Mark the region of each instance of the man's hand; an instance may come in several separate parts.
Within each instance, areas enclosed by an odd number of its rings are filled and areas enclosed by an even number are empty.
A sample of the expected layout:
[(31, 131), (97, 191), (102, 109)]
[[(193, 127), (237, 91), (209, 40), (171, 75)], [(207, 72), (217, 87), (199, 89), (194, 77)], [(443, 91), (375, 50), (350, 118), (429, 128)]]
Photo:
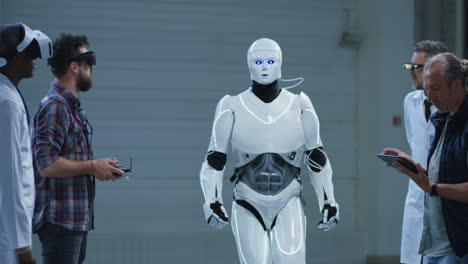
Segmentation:
[(32, 254), (32, 250), (30, 248), (28, 251), (21, 253), (17, 253), (18, 261), (19, 264), (35, 264), (35, 260)]
[(407, 168), (402, 164), (399, 162), (394, 162), (393, 165), (396, 169), (403, 173), (407, 175), (423, 190), (428, 193), (431, 193), (432, 183), (429, 179), (425, 169), (418, 163), (416, 165), (418, 172), (416, 173), (412, 171)]
[(324, 231), (328, 231), (334, 228), (338, 224), (339, 218), (339, 206), (338, 204), (332, 205), (326, 201), (323, 210), (322, 208), (323, 220), (319, 222), (318, 227), (320, 230)]
[(382, 154), (386, 155), (390, 155), (399, 156), (413, 163), (414, 163), (410, 156), (403, 152), (397, 149), (393, 148), (385, 148)]
[(205, 202), (203, 206), (204, 208), (205, 218), (208, 224), (218, 229), (222, 229), (223, 228), (227, 225), (229, 224), (228, 215), (225, 209), (222, 204), (217, 201), (216, 202), (209, 205)]
[(410, 156), (400, 150), (396, 149), (386, 148), (388, 149), (384, 149), (383, 154), (390, 155), (395, 155), (399, 156), (412, 163), (415, 164), (418, 171), (417, 173), (413, 172), (401, 163), (397, 161), (392, 164), (393, 167), (402, 173), (410, 177), (420, 188), (426, 192), (430, 193), (432, 184), (429, 179), (427, 173), (426, 169), (423, 168), (420, 164), (413, 161)]
[(113, 174), (122, 175), (125, 173), (123, 171), (114, 167), (114, 165), (118, 163), (118, 160), (115, 158), (103, 158), (105, 159), (101, 159), (91, 160), (92, 168), (93, 175), (97, 178), (102, 181), (112, 180), (114, 181), (118, 178)]

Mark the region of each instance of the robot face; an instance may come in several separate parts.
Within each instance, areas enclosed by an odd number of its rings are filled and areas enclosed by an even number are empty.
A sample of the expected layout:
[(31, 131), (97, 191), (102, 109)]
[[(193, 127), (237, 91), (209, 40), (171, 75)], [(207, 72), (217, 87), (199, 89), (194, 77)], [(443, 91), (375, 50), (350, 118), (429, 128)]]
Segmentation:
[(251, 77), (251, 79), (261, 84), (269, 84), (280, 78), (281, 78), (281, 62), (279, 56), (274, 52), (262, 51), (258, 51), (251, 54), (251, 59), (249, 62)]
[(281, 71), (282, 57), (281, 50), (276, 42), (272, 40), (263, 38), (258, 40), (253, 43), (249, 49), (247, 56), (251, 79), (259, 83), (264, 85), (269, 84), (280, 78), (281, 78)]

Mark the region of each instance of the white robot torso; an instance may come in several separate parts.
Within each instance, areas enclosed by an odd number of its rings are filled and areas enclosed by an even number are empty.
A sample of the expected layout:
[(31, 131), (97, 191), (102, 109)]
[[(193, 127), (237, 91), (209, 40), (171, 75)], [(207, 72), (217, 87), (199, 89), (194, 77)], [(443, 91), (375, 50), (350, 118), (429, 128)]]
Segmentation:
[[(300, 167), (300, 158), (299, 151), (303, 152), (303, 147), (305, 142), (303, 128), (301, 120), (301, 108), (297, 96), (286, 90), (282, 90), (279, 96), (272, 103), (265, 103), (255, 96), (252, 91), (249, 89), (242, 93), (231, 98), (231, 106), (233, 110), (235, 122), (233, 123), (231, 142), (235, 167), (241, 167), (255, 158), (258, 154), (267, 153), (275, 153), (283, 156), (286, 160), (296, 167)], [(293, 159), (290, 158), (293, 152), (296, 152)]]
[(303, 151), (316, 148), (322, 145), (318, 130), (318, 120), (313, 107), (308, 97), (303, 93), (297, 95), (283, 89), (278, 97), (270, 103), (265, 103), (254, 95), (251, 89), (247, 90), (235, 96), (226, 96), (218, 102), (209, 150), (227, 153), (228, 146), (231, 145), (234, 164), (236, 168), (243, 166), (260, 154), (267, 153), (275, 153), (280, 155), (293, 166), (300, 167)]

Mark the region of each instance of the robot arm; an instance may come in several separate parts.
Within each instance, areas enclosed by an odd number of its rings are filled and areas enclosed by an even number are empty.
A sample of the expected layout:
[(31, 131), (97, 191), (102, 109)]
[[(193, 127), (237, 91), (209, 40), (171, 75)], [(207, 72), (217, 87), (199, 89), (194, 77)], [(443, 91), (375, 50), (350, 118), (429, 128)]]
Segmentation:
[(222, 228), (228, 224), (228, 215), (223, 205), (222, 193), (224, 170), (227, 157), (226, 152), (231, 135), (234, 119), (234, 115), (230, 105), (230, 96), (225, 96), (218, 104), (216, 111), (208, 153), (204, 161), (203, 161), (200, 173), (200, 181), (205, 200), (205, 202), (203, 206), (206, 220), (211, 225), (217, 228)]
[(327, 155), (323, 150), (320, 135), (319, 119), (309, 98), (303, 92), (299, 95), (302, 112), (302, 121), (304, 128), (306, 151), (306, 155), (305, 162), (307, 165), (311, 182), (315, 190), (317, 197), (320, 209), (324, 217), (322, 221), (319, 224), (319, 228), (324, 231), (327, 231), (335, 227), (339, 219), (339, 206), (335, 201), (333, 184), (332, 181), (332, 168)]

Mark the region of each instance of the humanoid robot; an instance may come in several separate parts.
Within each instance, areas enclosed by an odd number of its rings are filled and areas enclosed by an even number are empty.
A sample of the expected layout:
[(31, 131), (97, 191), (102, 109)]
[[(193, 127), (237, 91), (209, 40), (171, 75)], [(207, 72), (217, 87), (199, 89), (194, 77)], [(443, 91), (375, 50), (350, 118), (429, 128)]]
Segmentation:
[(326, 231), (335, 227), (339, 219), (339, 207), (335, 201), (332, 180), (332, 168), (326, 154), (323, 150), (319, 130), (319, 121), (313, 106), (307, 95), (301, 92), (299, 96), (277, 86), (281, 76), (282, 53), (278, 44), (270, 39), (263, 38), (254, 42), (250, 47), (247, 54), (247, 61), (253, 83), (249, 89), (235, 96), (225, 95), (217, 105), (208, 152), (200, 172), (200, 179), (205, 201), (203, 207), (207, 223), (217, 228), (222, 228), (228, 224), (228, 215), (223, 205), (222, 191), (225, 166), (229, 146), (233, 157), (235, 172), (230, 181), (235, 182), (231, 225), (237, 246), (240, 263), (252, 264), (265, 263), (305, 263), (305, 251), (306, 221), (301, 200), (302, 181), (299, 177), (301, 164), (305, 162), (318, 199), (319, 206), (324, 218), (318, 225), (319, 229)]

